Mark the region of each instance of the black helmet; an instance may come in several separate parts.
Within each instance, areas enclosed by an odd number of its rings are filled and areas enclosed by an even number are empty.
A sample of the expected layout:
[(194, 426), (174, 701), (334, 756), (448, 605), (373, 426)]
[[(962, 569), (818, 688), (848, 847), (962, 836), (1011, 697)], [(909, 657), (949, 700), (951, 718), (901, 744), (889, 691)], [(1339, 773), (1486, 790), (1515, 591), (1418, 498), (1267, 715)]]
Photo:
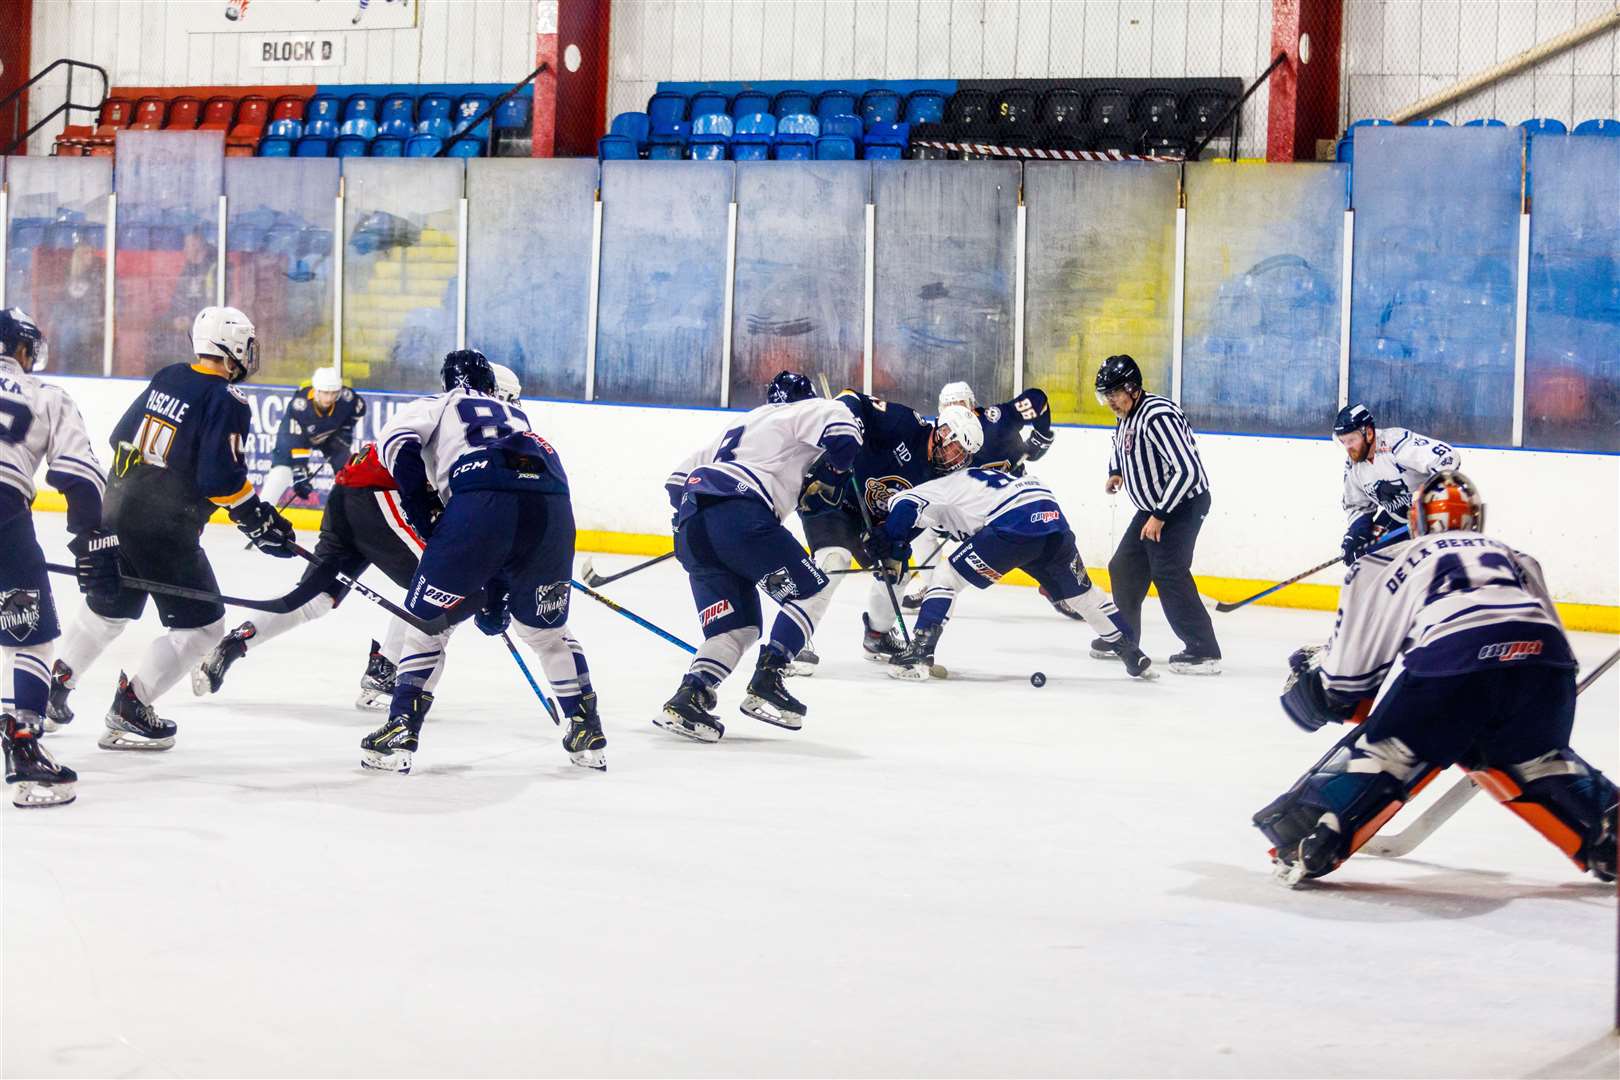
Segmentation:
[(1341, 435), (1359, 431), (1366, 427), (1376, 427), (1374, 417), (1364, 404), (1358, 403), (1344, 407), (1337, 413), (1333, 428), (1334, 435)]
[(1095, 382), (1095, 389), (1099, 402), (1106, 405), (1106, 395), (1110, 392), (1124, 388), (1141, 389), (1143, 382), (1141, 372), (1135, 360), (1127, 354), (1119, 354), (1108, 357), (1099, 367)]
[(784, 370), (776, 375), (767, 386), (765, 397), (767, 403), (788, 403), (816, 397), (813, 385), (805, 375), (792, 371)]
[(37, 324), (19, 307), (0, 309), (0, 355), (17, 358), (20, 347), (26, 345), (32, 357), (31, 370), (37, 372), (47, 368), (48, 352), (43, 334)]
[(494, 371), (487, 357), (476, 349), (464, 349), (450, 352), (445, 356), (441, 370), (443, 385), (446, 391), (459, 387), (486, 394), (493, 394), (497, 386)]

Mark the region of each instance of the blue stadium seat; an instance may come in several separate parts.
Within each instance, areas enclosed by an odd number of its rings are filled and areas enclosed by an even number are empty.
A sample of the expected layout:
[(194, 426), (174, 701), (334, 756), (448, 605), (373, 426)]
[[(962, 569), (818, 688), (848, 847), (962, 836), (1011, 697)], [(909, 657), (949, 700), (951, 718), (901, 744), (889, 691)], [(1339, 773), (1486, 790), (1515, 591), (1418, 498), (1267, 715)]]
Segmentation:
[(904, 118), (907, 123), (944, 123), (946, 96), (943, 92), (929, 89), (920, 89), (912, 92), (906, 99)]
[(404, 153), (404, 140), (394, 136), (382, 135), (370, 142), (369, 151), (369, 157), (402, 157)]
[(1498, 119), (1490, 118), (1478, 118), (1466, 122), (1461, 126), (1468, 127), (1503, 127), (1507, 126), (1504, 122)]
[(904, 147), (890, 144), (875, 144), (869, 143), (864, 146), (864, 158), (868, 160), (902, 160), (904, 155)]
[(668, 91), (663, 91), (654, 94), (648, 101), (647, 112), (651, 125), (655, 127), (685, 120), (687, 103), (685, 95)]
[(342, 118), (344, 122), (357, 119), (365, 119), (376, 122), (379, 114), (378, 100), (375, 96), (367, 94), (354, 94), (347, 99), (342, 112)]
[(265, 157), (292, 157), (293, 143), (290, 139), (282, 137), (267, 137), (260, 142), (258, 150), (258, 156)]
[(817, 141), (815, 156), (817, 160), (854, 160), (856, 156), (856, 142), (846, 135), (821, 136)]
[(620, 134), (609, 134), (598, 139), (598, 155), (600, 160), (635, 160), (639, 158), (638, 149), (633, 139), (628, 136)]
[(614, 118), (610, 127), (610, 134), (629, 137), (635, 145), (638, 153), (646, 148), (650, 133), (650, 121), (647, 114), (638, 112), (624, 112)]
[(479, 92), (464, 94), (456, 104), (453, 123), (453, 134), (458, 135), (469, 134), (486, 141), (491, 133), (490, 95)]
[(836, 114), (821, 118), (820, 133), (821, 137), (836, 136), (849, 137), (858, 144), (864, 133), (864, 125), (859, 117), (848, 114)]
[(419, 134), (410, 138), (407, 142), (405, 148), (405, 157), (435, 157), (444, 144), (444, 140), (436, 136), (425, 134)]
[(393, 120), (403, 120), (414, 130), (416, 101), (413, 95), (401, 93), (387, 95), (382, 100), (378, 114), (379, 126)]
[(367, 156), (369, 140), (355, 135), (343, 135), (338, 138), (334, 146), (333, 156), (341, 158), (360, 157)]
[(707, 114), (727, 114), (729, 107), (729, 97), (720, 91), (700, 91), (692, 96), (688, 105), (686, 119), (693, 120)]
[(734, 119), (757, 113), (768, 113), (771, 106), (771, 95), (758, 91), (742, 91), (735, 96), (732, 102), (730, 112)]
[(415, 131), (415, 123), (403, 115), (385, 116), (378, 128), (378, 135), (383, 136), (389, 136), (401, 139), (408, 139)]
[(734, 132), (734, 125), (730, 116), (722, 113), (707, 113), (694, 116), (691, 122), (691, 131), (694, 141), (700, 136), (724, 136), (728, 141)]
[(809, 141), (798, 141), (777, 144), (773, 149), (774, 160), (785, 161), (808, 161), (814, 158), (814, 144)]
[(728, 142), (719, 136), (702, 136), (694, 135), (689, 145), (688, 155), (691, 160), (722, 161), (727, 159)]
[(1564, 135), (1568, 133), (1567, 126), (1561, 121), (1554, 118), (1533, 118), (1522, 122), (1519, 126), (1527, 131), (1533, 136), (1556, 135)]
[(811, 148), (821, 132), (819, 119), (810, 114), (796, 113), (778, 117), (776, 138), (778, 149), (784, 144), (800, 144)]
[(378, 127), (375, 121), (369, 118), (357, 118), (345, 120), (340, 129), (340, 136), (352, 136), (367, 140), (374, 138), (379, 134)]
[(336, 96), (328, 94), (318, 94), (311, 98), (306, 107), (304, 128), (306, 136), (313, 136), (325, 138), (335, 138), (339, 133), (338, 124), (341, 107), (340, 101)]
[(290, 119), (284, 119), (271, 122), (266, 129), (266, 136), (291, 140), (295, 140), (301, 137), (304, 133), (302, 122)]
[(1352, 122), (1349, 126), (1350, 131), (1361, 127), (1394, 126), (1394, 122), (1390, 120), (1381, 118), (1363, 118)]
[(294, 151), (294, 157), (326, 157), (331, 156), (332, 142), (327, 138), (315, 136), (305, 136), (297, 141)]
[(662, 143), (655, 141), (649, 143), (647, 160), (681, 160), (685, 155), (685, 144), (678, 142), (666, 142)]
[[(769, 113), (757, 112), (741, 116), (736, 119), (732, 147), (734, 160), (759, 160), (768, 158), (769, 150), (775, 139), (776, 121)], [(754, 148), (758, 148), (762, 152), (757, 155)]]
[(691, 127), (684, 121), (672, 120), (653, 124), (649, 137), (647, 157), (651, 159), (676, 160), (683, 158)]
[(500, 104), (494, 114), (494, 126), (496, 130), (522, 130), (529, 127), (531, 98), (520, 95), (508, 99)]
[(1620, 137), (1620, 120), (1606, 119), (1589, 119), (1577, 124), (1572, 133), (1578, 136)]
[(819, 118), (824, 120), (829, 117), (837, 115), (854, 115), (857, 109), (857, 100), (852, 92), (840, 89), (832, 89), (821, 92), (816, 98), (814, 114)]
[(1342, 163), (1353, 163), (1353, 141), (1348, 135), (1337, 140), (1335, 151), (1335, 161)]
[(815, 102), (811, 94), (801, 90), (785, 90), (778, 93), (773, 100), (770, 112), (780, 120), (787, 115), (804, 114), (813, 114)]
[(1418, 127), (1448, 127), (1452, 126), (1449, 121), (1439, 118), (1432, 118), (1432, 117), (1413, 121), (1407, 126)]
[[(910, 125), (902, 123), (881, 123), (872, 126), (865, 134), (865, 154), (867, 158), (892, 160), (901, 157), (909, 142)], [(872, 151), (879, 148), (898, 151), (893, 154), (883, 153), (874, 155)]]
[(429, 135), (442, 139), (448, 139), (453, 132), (449, 120), (441, 117), (427, 117), (417, 122), (416, 133), (423, 135)]
[(765, 161), (770, 159), (771, 145), (769, 141), (749, 141), (735, 140), (732, 145), (732, 158), (736, 161)]
[(899, 122), (902, 105), (900, 96), (893, 91), (885, 89), (872, 89), (863, 94), (860, 100), (859, 114), (868, 128), (876, 124), (894, 124)]
[(481, 139), (473, 135), (465, 135), (455, 139), (450, 145), (446, 156), (456, 158), (475, 158), (483, 156), (485, 143)]
[(442, 120), (449, 124), (452, 119), (454, 101), (449, 95), (441, 93), (429, 93), (421, 96), (418, 102), (417, 115), (418, 124), (425, 120), (434, 119)]

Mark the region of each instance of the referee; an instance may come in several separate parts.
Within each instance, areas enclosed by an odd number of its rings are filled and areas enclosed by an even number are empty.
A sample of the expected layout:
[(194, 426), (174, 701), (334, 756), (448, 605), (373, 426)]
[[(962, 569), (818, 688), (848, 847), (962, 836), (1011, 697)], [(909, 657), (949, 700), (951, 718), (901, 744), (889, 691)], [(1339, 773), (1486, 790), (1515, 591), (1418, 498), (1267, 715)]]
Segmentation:
[[(1167, 398), (1143, 392), (1140, 368), (1129, 354), (1108, 357), (1099, 369), (1095, 384), (1098, 399), (1118, 417), (1106, 491), (1114, 494), (1122, 485), (1138, 510), (1127, 528), (1109, 565), (1112, 597), (1122, 616), (1140, 639), (1142, 605), (1151, 582), (1157, 588), (1165, 615), (1185, 649), (1169, 657), (1170, 670), (1184, 674), (1219, 675), (1221, 654), (1208, 613), (1198, 595), (1190, 569), (1195, 543), (1211, 504), (1209, 484), (1190, 429), (1181, 410)], [(1092, 644), (1092, 656), (1113, 656), (1100, 641)]]

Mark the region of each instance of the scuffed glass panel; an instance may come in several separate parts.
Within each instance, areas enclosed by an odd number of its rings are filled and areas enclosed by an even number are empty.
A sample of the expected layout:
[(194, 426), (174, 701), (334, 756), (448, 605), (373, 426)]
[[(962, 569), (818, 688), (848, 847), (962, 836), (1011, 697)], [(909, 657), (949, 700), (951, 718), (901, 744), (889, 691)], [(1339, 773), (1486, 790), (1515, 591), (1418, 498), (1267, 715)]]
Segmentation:
[(468, 161), (468, 264), (467, 343), (518, 373), (527, 396), (583, 399), (588, 332), (592, 233), (598, 166), (594, 159), (475, 159)]
[(1517, 128), (1427, 128), (1374, 127), (1357, 130), (1353, 176), (1354, 227), (1350, 400), (1364, 402), (1383, 423), (1411, 428), (1450, 442), (1506, 445), (1511, 439), (1517, 256), (1523, 131)]
[(1534, 199), (1532, 203), (1526, 352), (1524, 440), (1528, 447), (1620, 451), (1620, 139), (1575, 137), (1536, 140), (1534, 154)]
[(199, 310), (217, 302), (219, 196), (223, 190), (223, 134), (219, 132), (125, 131), (118, 132), (115, 178), (117, 196), (114, 375), (143, 377), (167, 365), (192, 359), (190, 328)]
[(1344, 165), (1189, 163), (1185, 172), (1187, 214), (1182, 403), (1193, 425), (1201, 430), (1316, 435), (1327, 431), (1337, 407), (1341, 310), (1341, 287), (1345, 185)]
[(457, 346), (459, 200), (463, 190), (463, 165), (460, 159), (370, 159), (344, 159), (343, 373), (353, 385), (375, 389), (432, 392), (442, 389), (438, 376), (444, 355)]
[(227, 209), (226, 303), (245, 311), (257, 327), (261, 361), (259, 382), (295, 385), (310, 378), (313, 368), (332, 364), (334, 217), (339, 162), (335, 159), (226, 158), (225, 166)]
[(732, 162), (610, 161), (602, 163), (603, 226), (594, 396), (600, 400), (679, 405), (718, 405), (720, 397), (728, 208), (734, 190)]
[(6, 273), (6, 305), (25, 309), (40, 325), (48, 342), (50, 371), (99, 375), (103, 372), (105, 339), (106, 228), (113, 177), (111, 158), (39, 157), (10, 157), (6, 164), (6, 181), (9, 189)]
[(1013, 317), (1017, 200), (1022, 168), (1015, 162), (873, 162), (873, 199), (876, 211), (873, 367), (875, 393), (932, 413), (942, 384), (963, 379), (972, 384), (980, 401), (993, 402), (1009, 399), (1013, 383)]
[(1027, 215), (1025, 309), (1025, 386), (1045, 389), (1057, 421), (1113, 425), (1113, 415), (1095, 399), (1094, 382), (1099, 365), (1110, 355), (1128, 353), (1139, 363), (1149, 391), (1168, 395), (1171, 363), (1177, 167), (1157, 164), (1124, 162), (1030, 163), (1024, 172)]
[(736, 243), (731, 404), (747, 408), (759, 403), (770, 379), (785, 369), (826, 376), (834, 391), (845, 386), (862, 387), (864, 335), (865, 211), (870, 183), (870, 169), (866, 162), (745, 162), (737, 165), (738, 222)]

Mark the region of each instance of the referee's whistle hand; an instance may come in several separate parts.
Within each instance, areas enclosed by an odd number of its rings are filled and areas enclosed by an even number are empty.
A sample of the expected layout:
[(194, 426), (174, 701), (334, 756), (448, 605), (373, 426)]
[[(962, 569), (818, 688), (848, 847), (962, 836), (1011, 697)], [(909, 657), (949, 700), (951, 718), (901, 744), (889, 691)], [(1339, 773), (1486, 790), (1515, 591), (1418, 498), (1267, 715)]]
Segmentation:
[(1140, 531), (1140, 538), (1145, 541), (1159, 542), (1165, 521), (1150, 515)]
[(1105, 491), (1109, 494), (1116, 494), (1123, 484), (1123, 479), (1121, 475), (1114, 474), (1109, 476), (1105, 484)]

